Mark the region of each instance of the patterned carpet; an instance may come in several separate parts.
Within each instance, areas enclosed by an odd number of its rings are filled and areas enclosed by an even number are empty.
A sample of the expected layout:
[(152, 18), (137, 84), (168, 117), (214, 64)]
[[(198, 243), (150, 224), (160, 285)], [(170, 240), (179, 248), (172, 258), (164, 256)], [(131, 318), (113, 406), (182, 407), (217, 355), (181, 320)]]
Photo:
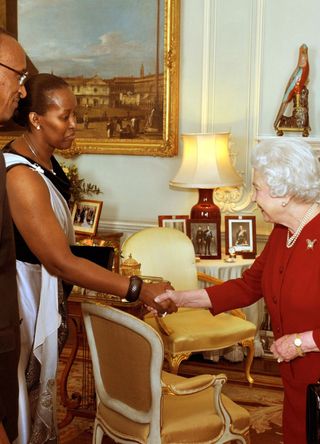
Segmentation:
[(229, 382), (226, 383), (223, 392), (238, 404), (243, 406), (250, 412), (251, 418), (251, 444), (278, 444), (282, 443), (282, 434), (281, 430), (282, 422), (282, 411), (283, 391), (269, 388), (253, 387), (249, 388), (248, 386), (240, 385)]
[[(66, 426), (59, 429), (59, 443), (66, 443), (71, 444), (74, 442), (80, 444), (92, 441), (92, 432), (93, 420), (79, 417), (74, 417), (72, 421)], [(81, 392), (82, 382), (82, 363), (78, 361), (73, 366), (70, 373), (68, 388), (68, 393), (70, 397), (73, 392)], [(59, 362), (57, 379), (58, 391), (58, 408), (57, 415), (59, 424), (65, 419), (67, 412), (61, 403), (60, 390), (60, 385), (61, 375), (65, 365), (65, 361), (63, 360)], [(84, 438), (86, 435), (91, 438), (87, 441)]]
[[(251, 444), (282, 444), (281, 421), (283, 394), (280, 381), (278, 379), (274, 385), (272, 378), (264, 377), (259, 379), (259, 376), (253, 374), (257, 382), (250, 388), (245, 382), (237, 381), (233, 374), (226, 371), (228, 377), (228, 381), (223, 390), (225, 394), (239, 404), (246, 408), (251, 413)], [(89, 444), (92, 440), (92, 430), (93, 420), (83, 418), (75, 417), (70, 424), (60, 430), (60, 443), (76, 444)], [(82, 366), (80, 362), (76, 362), (72, 368), (69, 387), (69, 394), (80, 389), (82, 378)], [(204, 372), (203, 366), (192, 363), (191, 371), (189, 366), (189, 373), (194, 374)], [(59, 404), (58, 413), (58, 423), (64, 419), (66, 412), (63, 406)], [(58, 380), (60, 380), (61, 374), (65, 364), (63, 360), (59, 365)], [(183, 373), (188, 373), (186, 371), (187, 365), (182, 367)], [(208, 365), (205, 368), (205, 373), (210, 373)], [(104, 444), (113, 442), (106, 438)]]

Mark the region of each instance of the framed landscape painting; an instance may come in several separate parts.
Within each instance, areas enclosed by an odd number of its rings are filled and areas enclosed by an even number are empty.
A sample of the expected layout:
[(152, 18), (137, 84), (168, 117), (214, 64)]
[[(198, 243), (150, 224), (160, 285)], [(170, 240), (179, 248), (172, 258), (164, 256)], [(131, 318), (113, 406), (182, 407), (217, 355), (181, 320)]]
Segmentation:
[[(173, 156), (177, 154), (178, 144), (179, 59), (180, 0), (73, 0), (52, 2), (37, 0), (0, 0), (0, 6), (8, 12), (7, 29), (17, 36), (29, 58), (29, 72), (48, 72), (62, 77), (67, 81), (77, 99), (77, 137), (71, 149), (59, 153), (67, 157), (83, 153), (97, 154), (101, 153), (162, 156)], [(0, 136), (9, 140), (6, 130), (2, 130)], [(14, 127), (10, 131), (10, 137), (19, 130)]]

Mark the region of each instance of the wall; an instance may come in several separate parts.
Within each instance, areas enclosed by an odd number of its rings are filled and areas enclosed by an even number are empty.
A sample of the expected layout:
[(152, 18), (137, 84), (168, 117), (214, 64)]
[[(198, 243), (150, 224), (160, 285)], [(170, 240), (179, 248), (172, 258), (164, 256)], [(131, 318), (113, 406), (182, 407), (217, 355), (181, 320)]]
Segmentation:
[[(180, 80), (180, 132), (231, 131), (231, 148), (237, 168), (244, 178), (244, 187), (236, 198), (230, 201), (230, 193), (224, 192), (216, 197), (223, 214), (254, 214), (257, 218), (257, 232), (261, 245), (272, 227), (263, 222), (258, 211), (250, 203), (251, 170), (250, 165), (250, 149), (255, 142), (264, 137), (274, 136), (273, 122), (288, 80), (297, 63), (299, 46), (305, 42), (309, 48), (310, 75), (309, 100), (310, 121), (312, 129), (309, 139), (315, 147), (319, 148), (320, 118), (320, 95), (316, 93), (320, 87), (320, 45), (318, 37), (318, 0), (181, 0), (181, 57)], [(123, 231), (127, 234), (145, 226), (156, 225), (158, 214), (188, 214), (192, 205), (197, 201), (197, 192), (170, 189), (169, 180), (173, 178), (179, 166), (182, 147), (176, 158), (162, 158), (104, 155), (83, 155), (75, 160), (83, 177), (99, 185), (104, 194), (100, 196), (104, 201), (100, 226)]]

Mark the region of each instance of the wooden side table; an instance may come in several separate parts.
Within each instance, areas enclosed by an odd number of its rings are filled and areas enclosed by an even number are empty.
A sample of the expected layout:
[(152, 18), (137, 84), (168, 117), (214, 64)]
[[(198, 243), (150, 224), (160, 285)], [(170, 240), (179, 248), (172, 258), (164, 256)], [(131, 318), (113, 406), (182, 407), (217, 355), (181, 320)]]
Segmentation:
[(87, 245), (100, 245), (103, 241), (103, 245), (113, 247), (115, 252), (114, 258), (113, 271), (119, 273), (120, 268), (120, 264), (121, 238), (124, 234), (121, 232), (111, 232), (104, 230), (98, 230), (97, 235), (89, 237), (86, 235), (76, 235), (76, 241), (81, 242), (88, 241)]

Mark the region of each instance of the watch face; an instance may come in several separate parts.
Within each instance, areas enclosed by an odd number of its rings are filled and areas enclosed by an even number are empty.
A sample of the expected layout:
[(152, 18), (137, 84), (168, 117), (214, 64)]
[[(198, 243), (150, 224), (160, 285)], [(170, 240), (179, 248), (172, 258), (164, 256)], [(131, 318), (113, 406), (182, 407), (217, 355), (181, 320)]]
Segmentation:
[(302, 344), (302, 340), (299, 338), (295, 338), (294, 343), (295, 346), (300, 347), (301, 347)]

